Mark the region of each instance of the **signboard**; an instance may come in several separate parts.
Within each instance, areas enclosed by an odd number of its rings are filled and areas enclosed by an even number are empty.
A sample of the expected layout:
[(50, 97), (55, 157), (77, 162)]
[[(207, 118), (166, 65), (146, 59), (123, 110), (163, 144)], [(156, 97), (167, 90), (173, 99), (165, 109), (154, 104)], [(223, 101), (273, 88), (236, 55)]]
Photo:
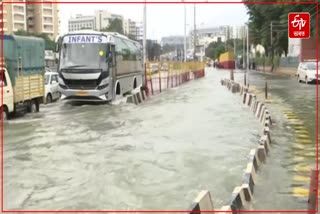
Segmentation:
[(288, 16), (288, 34), (289, 38), (293, 38), (308, 39), (310, 38), (310, 13), (302, 12), (296, 12), (292, 13), (289, 13)]
[(86, 35), (80, 34), (78, 35), (69, 35), (64, 37), (63, 43), (107, 43), (107, 37), (102, 35), (96, 35), (90, 34), (92, 35)]

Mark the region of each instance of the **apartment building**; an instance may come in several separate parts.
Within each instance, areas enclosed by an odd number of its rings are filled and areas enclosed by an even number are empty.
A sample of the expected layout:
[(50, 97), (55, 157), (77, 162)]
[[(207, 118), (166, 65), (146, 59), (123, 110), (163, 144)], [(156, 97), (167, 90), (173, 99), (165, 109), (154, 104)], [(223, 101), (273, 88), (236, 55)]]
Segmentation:
[(71, 32), (86, 29), (92, 30), (96, 30), (96, 17), (94, 16), (85, 16), (78, 14), (77, 14), (75, 18), (73, 18), (69, 19), (68, 24), (68, 28), (69, 32)]
[[(43, 33), (48, 34), (48, 35), (51, 39), (55, 39), (59, 32), (60, 21), (58, 17), (58, 7), (57, 0), (43, 0), (44, 3), (40, 4), (27, 4), (26, 6), (27, 24), (27, 30), (28, 32), (37, 33)], [(33, 0), (26, 0), (29, 1), (35, 1)]]
[[(55, 2), (58, 0), (44, 0), (45, 3), (41, 4), (27, 4), (25, 3), (32, 0), (16, 0), (13, 2), (20, 2), (22, 3), (4, 4), (3, 7), (3, 21), (4, 22), (0, 21), (4, 28), (4, 34), (11, 34), (20, 30), (27, 31), (31, 33), (44, 33), (48, 34), (51, 39), (54, 39), (58, 34), (59, 29), (58, 6)], [(8, 1), (14, 1), (10, 0)]]
[[(232, 34), (231, 32), (232, 30), (233, 29), (228, 26), (220, 26), (216, 27), (202, 28), (196, 29), (196, 45), (205, 46), (205, 47), (212, 42), (217, 42), (219, 41), (224, 42), (228, 39), (232, 38)], [(190, 43), (192, 50), (194, 47), (194, 30), (190, 31)]]
[(96, 10), (95, 13), (96, 26), (96, 30), (100, 30), (109, 26), (111, 20), (116, 19), (116, 18), (121, 20), (123, 21), (123, 15), (113, 14), (105, 10)]
[[(4, 20), (0, 20), (1, 26), (3, 26), (4, 32), (6, 34), (10, 34), (19, 30), (23, 30), (25, 31), (27, 30), (27, 26), (26, 17), (27, 17), (26, 12), (26, 7), (25, 0), (19, 0), (14, 2), (22, 2), (21, 4), (19, 3), (13, 3), (1, 5), (3, 6), (3, 19)], [(1, 9), (0, 14), (2, 13)], [(10, 0), (8, 1), (12, 1), (14, 0)]]

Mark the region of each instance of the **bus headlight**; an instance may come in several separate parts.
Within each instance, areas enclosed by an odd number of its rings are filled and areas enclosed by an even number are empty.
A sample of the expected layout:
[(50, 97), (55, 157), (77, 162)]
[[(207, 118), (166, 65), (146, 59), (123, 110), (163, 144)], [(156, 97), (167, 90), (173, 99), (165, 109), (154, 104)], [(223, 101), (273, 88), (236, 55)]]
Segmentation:
[(102, 90), (108, 87), (110, 85), (108, 84), (103, 84), (105, 85), (98, 86), (97, 90), (98, 88), (98, 90)]

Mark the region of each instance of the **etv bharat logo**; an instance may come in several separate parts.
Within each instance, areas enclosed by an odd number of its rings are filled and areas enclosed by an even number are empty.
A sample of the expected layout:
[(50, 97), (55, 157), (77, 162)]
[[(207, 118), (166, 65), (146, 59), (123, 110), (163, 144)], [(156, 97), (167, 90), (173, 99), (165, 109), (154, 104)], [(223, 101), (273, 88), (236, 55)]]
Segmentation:
[(309, 13), (301, 12), (299, 13), (289, 13), (288, 16), (288, 34), (289, 38), (299, 38), (306, 39), (310, 38), (310, 15)]

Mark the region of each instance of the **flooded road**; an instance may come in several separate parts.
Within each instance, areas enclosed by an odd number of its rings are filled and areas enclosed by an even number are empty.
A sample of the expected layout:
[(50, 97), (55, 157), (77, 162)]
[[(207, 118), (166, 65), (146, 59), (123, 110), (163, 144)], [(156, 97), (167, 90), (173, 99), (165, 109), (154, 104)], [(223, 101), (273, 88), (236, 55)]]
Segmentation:
[[(266, 74), (258, 72), (250, 72), (249, 79), (249, 84), (256, 87), (256, 93), (260, 95), (260, 100), (264, 100), (264, 94), (265, 80), (268, 84), (270, 98), (267, 105), (276, 124), (273, 128), (272, 133), (272, 137), (273, 143), (270, 155), (266, 164), (260, 172), (258, 178), (258, 183), (254, 195), (255, 198), (253, 208), (255, 210), (306, 210), (309, 184), (310, 166), (316, 163), (316, 84), (310, 84), (300, 83), (294, 78), (287, 75), (275, 74)], [(237, 74), (237, 79), (243, 83), (243, 74)]]
[(227, 74), (223, 72), (207, 72), (206, 77), (186, 84), (153, 97), (139, 106), (128, 104), (112, 105), (91, 105), (75, 106), (59, 103), (43, 106), (40, 113), (15, 119), (5, 124), (4, 161), (4, 208), (8, 210), (75, 210), (102, 210), (118, 209), (123, 210), (162, 209), (187, 209), (201, 190), (208, 189), (213, 195), (214, 205), (217, 209), (229, 202), (233, 188), (241, 183), (243, 171), (247, 163), (247, 156), (251, 148), (256, 148), (256, 143), (261, 131), (261, 126), (252, 114), (241, 102), (238, 95), (234, 95), (220, 85), (220, 79)]

